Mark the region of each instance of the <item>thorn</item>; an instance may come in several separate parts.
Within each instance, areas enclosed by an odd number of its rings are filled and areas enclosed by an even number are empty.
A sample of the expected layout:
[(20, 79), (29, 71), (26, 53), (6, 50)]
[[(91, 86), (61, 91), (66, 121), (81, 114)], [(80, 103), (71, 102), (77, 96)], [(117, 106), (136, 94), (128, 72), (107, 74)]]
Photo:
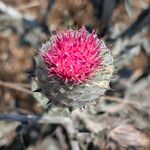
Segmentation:
[(39, 88), (33, 91), (34, 92), (41, 92), (42, 90), (43, 89)]
[(73, 111), (73, 107), (71, 106), (68, 107), (68, 108), (71, 113)]
[(29, 72), (26, 72), (28, 76), (32, 77), (36, 77), (36, 76), (35, 72), (31, 71), (27, 71)]

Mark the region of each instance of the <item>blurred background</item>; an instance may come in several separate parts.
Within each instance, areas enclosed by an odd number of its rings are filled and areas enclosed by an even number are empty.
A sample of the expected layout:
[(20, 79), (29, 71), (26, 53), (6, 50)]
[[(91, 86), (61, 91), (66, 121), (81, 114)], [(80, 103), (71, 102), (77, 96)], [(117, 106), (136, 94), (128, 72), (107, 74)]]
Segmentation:
[[(114, 57), (114, 63), (115, 67), (114, 76), (110, 84), (111, 88), (107, 91), (105, 100), (100, 109), (93, 114), (93, 118), (98, 119), (107, 128), (109, 125), (109, 131), (103, 130), (98, 138), (87, 139), (88, 135), (82, 137), (77, 139), (78, 143), (77, 149), (132, 149), (149, 149), (150, 127), (150, 54), (150, 0), (62, 0), (1, 0), (0, 3), (0, 114), (12, 113), (16, 113), (28, 115), (40, 115), (44, 113), (43, 109), (37, 101), (33, 98), (30, 85), (32, 76), (34, 76), (34, 56), (39, 48), (58, 30), (62, 30), (68, 28), (81, 28), (84, 24), (90, 33), (93, 29), (97, 30), (98, 37), (105, 40), (107, 46)], [(69, 141), (69, 137), (65, 128), (58, 125), (51, 125), (51, 127), (42, 127), (37, 126), (33, 128), (33, 125), (29, 126), (24, 132), (22, 136), (24, 142), (21, 142), (16, 131), (16, 127), (20, 132), (20, 126), (17, 124), (0, 122), (0, 149), (24, 149), (28, 147), (28, 149), (48, 149), (47, 146), (50, 142), (53, 149), (73, 149)], [(93, 121), (87, 119), (85, 116), (81, 118), (76, 114), (77, 122), (82, 119), (84, 126), (81, 127), (87, 133), (93, 133), (93, 129), (98, 127), (95, 125), (85, 126)], [(8, 125), (10, 130), (6, 130), (6, 125)], [(128, 106), (124, 107), (125, 102)], [(41, 147), (38, 145), (42, 142)], [(47, 133), (47, 128), (50, 129)], [(123, 122), (119, 123), (121, 119)], [(46, 138), (50, 136), (49, 140)]]

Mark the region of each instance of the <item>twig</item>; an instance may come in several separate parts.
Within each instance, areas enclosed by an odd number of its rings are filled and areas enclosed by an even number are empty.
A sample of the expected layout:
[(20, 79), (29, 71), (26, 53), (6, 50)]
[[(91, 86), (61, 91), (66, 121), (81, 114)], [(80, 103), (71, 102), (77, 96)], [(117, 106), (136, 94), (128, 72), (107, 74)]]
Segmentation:
[(26, 126), (23, 124), (22, 124), (18, 130), (18, 135), (22, 148), (22, 150), (25, 150), (25, 148), (26, 150), (24, 141), (23, 137), (23, 133)]
[(127, 106), (127, 107), (131, 107), (136, 108), (142, 105), (141, 104), (141, 103), (137, 101), (129, 100), (131, 101), (117, 97), (109, 96), (103, 96), (104, 101), (105, 100), (109, 100), (119, 103), (118, 105), (113, 107), (114, 108), (109, 109), (109, 112), (112, 113), (122, 109), (123, 108)]
[(22, 108), (18, 108), (17, 107), (13, 108), (9, 108), (7, 112), (13, 112), (26, 115), (33, 115), (34, 113), (28, 110)]
[(51, 116), (47, 115), (41, 116), (33, 115), (29, 115), (13, 114), (3, 114), (1, 115), (0, 116), (0, 120), (7, 121), (14, 121), (23, 123), (27, 123), (36, 122), (41, 124), (42, 123), (57, 124), (63, 125), (71, 135), (73, 135), (75, 131), (74, 130), (73, 122), (68, 117), (56, 116)]
[(118, 97), (108, 96), (103, 96), (102, 98), (106, 100), (110, 100), (115, 102), (122, 103), (124, 102), (124, 99)]
[(140, 105), (140, 103), (136, 101), (130, 100), (129, 102), (129, 100), (117, 97), (109, 96), (105, 96), (101, 97), (105, 99), (103, 100), (109, 100), (120, 103), (124, 103), (132, 105), (136, 105), (134, 104), (139, 105)]
[(7, 121), (14, 121), (24, 123), (26, 123), (40, 119), (40, 116), (28, 115), (13, 114), (3, 114), (1, 115), (0, 116), (0, 120)]
[(44, 13), (43, 14), (41, 21), (41, 23), (44, 23), (45, 24), (47, 20), (49, 14), (51, 10), (53, 3), (54, 5), (55, 0), (48, 0), (47, 8), (46, 8)]
[(39, 6), (41, 3), (38, 1), (35, 1), (25, 4), (19, 6), (19, 10), (23, 10), (35, 7)]
[(25, 83), (21, 83), (15, 82), (16, 85), (26, 88), (30, 88), (29, 89), (31, 88), (30, 84)]
[(14, 83), (9, 82), (5, 82), (0, 80), (0, 86), (1, 86), (12, 89), (26, 93), (32, 95), (32, 92), (29, 90), (25, 88)]

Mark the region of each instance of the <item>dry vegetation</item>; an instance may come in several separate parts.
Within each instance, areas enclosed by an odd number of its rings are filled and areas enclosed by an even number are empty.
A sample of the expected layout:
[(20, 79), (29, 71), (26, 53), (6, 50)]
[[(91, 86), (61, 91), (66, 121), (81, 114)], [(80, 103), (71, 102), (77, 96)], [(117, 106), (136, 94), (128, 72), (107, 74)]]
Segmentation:
[[(99, 150), (122, 150), (127, 149), (146, 150), (150, 150), (150, 71), (150, 22), (150, 5), (149, 0), (137, 1), (133, 1), (133, 17), (129, 17), (123, 3), (117, 4), (112, 14), (106, 11), (100, 18), (94, 16), (96, 8), (93, 6), (92, 2), (97, 0), (55, 0), (52, 4), (47, 0), (2, 0), (0, 3), (0, 149), (4, 150), (11, 149), (19, 150), (23, 149), (32, 150), (58, 150), (60, 149), (67, 150), (71, 149), (76, 150), (80, 149)], [(91, 105), (87, 105), (86, 108), (80, 108), (71, 112), (65, 108), (54, 108), (50, 111), (46, 113), (40, 104), (33, 98), (31, 90), (31, 80), (34, 73), (34, 62), (33, 57), (36, 53), (36, 49), (40, 48), (43, 43), (49, 39), (51, 33), (63, 28), (77, 27), (81, 27), (84, 23), (90, 31), (91, 28), (98, 29), (98, 35), (102, 36), (107, 42), (115, 59), (114, 62), (115, 67), (114, 77), (111, 82), (111, 87), (103, 98)], [(138, 16), (142, 13), (144, 9), (147, 9), (147, 13), (145, 13), (145, 18), (137, 20)], [(10, 8), (14, 8), (21, 17), (17, 17), (17, 14), (8, 14)], [(120, 34), (131, 26), (136, 21), (136, 25), (124, 34)], [(2, 4), (4, 4), (8, 7), (4, 12)], [(100, 13), (104, 12), (104, 5), (101, 9)], [(108, 18), (102, 19), (105, 15)]]

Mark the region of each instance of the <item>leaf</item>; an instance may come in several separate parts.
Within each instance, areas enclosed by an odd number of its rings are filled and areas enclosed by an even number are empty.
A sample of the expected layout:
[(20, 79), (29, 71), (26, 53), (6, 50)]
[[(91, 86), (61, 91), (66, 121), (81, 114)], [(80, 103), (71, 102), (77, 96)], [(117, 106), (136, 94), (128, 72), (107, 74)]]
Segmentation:
[[(48, 102), (49, 102), (48, 98), (47, 98), (40, 93), (38, 92), (33, 92), (33, 97), (45, 108)], [(33, 79), (32, 78), (31, 87), (32, 91), (34, 91), (38, 89), (38, 85), (36, 81)]]

